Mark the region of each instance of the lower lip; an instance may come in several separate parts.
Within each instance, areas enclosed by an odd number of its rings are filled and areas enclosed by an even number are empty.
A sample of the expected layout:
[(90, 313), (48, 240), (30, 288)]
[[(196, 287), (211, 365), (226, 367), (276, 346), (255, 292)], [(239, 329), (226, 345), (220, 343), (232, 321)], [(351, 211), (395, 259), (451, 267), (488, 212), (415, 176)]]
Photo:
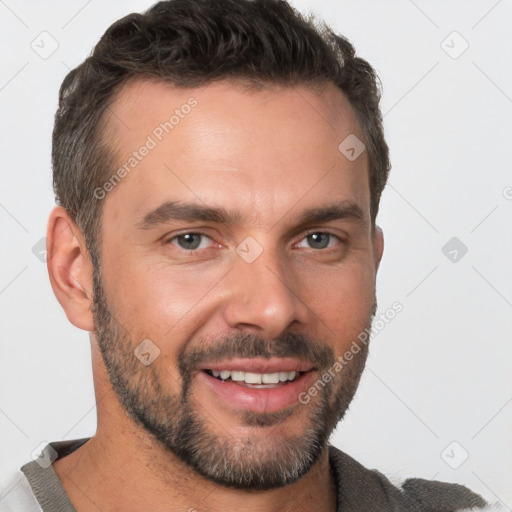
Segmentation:
[(310, 386), (316, 372), (312, 371), (305, 372), (299, 376), (296, 380), (275, 388), (252, 388), (237, 384), (230, 380), (226, 381), (222, 381), (210, 375), (203, 371), (199, 371), (197, 377), (225, 403), (236, 409), (241, 409), (247, 411), (261, 413), (277, 412), (299, 403), (298, 399), (299, 395), (307, 390)]

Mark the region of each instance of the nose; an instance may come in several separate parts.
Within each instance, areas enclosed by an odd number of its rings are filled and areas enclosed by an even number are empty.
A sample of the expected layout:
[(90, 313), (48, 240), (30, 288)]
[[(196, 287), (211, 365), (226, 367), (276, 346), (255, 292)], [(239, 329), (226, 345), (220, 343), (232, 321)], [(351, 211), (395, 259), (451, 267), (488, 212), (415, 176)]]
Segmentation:
[(234, 265), (225, 282), (225, 299), (223, 312), (225, 321), (231, 328), (244, 332), (257, 334), (268, 339), (273, 339), (293, 325), (306, 324), (309, 318), (310, 312), (300, 296), (301, 290), (297, 280), (293, 273), (278, 256), (270, 251), (265, 251), (254, 261), (250, 263), (239, 257), (235, 259)]

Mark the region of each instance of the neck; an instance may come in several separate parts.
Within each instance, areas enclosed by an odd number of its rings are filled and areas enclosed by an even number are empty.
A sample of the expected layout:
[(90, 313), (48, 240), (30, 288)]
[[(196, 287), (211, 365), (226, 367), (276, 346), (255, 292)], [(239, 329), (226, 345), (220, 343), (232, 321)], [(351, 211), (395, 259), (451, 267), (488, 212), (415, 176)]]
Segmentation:
[(327, 447), (308, 473), (298, 481), (286, 487), (264, 491), (250, 491), (234, 489), (221, 486), (204, 478), (148, 437), (127, 436), (125, 431), (123, 436), (110, 437), (99, 432), (80, 448), (66, 457), (55, 462), (53, 466), (76, 510), (82, 512), (102, 510), (103, 512), (151, 510), (155, 512), (178, 512), (200, 510), (231, 512), (242, 510), (250, 511), (287, 512), (309, 510), (321, 512), (334, 512), (336, 508), (336, 489), (330, 473)]

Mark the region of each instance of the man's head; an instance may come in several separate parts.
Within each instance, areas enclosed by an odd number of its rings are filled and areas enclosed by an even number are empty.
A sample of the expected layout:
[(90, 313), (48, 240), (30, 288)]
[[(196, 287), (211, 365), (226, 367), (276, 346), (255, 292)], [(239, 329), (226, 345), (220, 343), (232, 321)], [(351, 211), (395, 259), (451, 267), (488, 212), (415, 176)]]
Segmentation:
[(65, 207), (84, 233), (89, 249), (94, 252), (102, 233), (100, 229), (102, 201), (100, 189), (118, 168), (119, 159), (109, 138), (108, 121), (117, 115), (112, 107), (116, 96), (126, 83), (137, 78), (152, 78), (181, 87), (203, 86), (220, 79), (227, 79), (244, 84), (249, 88), (274, 85), (296, 86), (301, 84), (313, 87), (332, 82), (345, 94), (354, 110), (364, 136), (370, 179), (372, 220), (376, 217), (380, 196), (386, 182), (389, 170), (388, 149), (383, 135), (379, 105), (379, 86), (374, 70), (366, 61), (355, 56), (354, 48), (346, 39), (333, 33), (327, 26), (318, 26), (306, 21), (286, 3), (273, 0), (244, 1), (232, 0), (175, 0), (156, 4), (144, 14), (131, 14), (114, 23), (102, 37), (89, 58), (67, 75), (61, 87), (53, 137), (53, 158), (54, 186), (57, 202)]
[[(369, 347), (362, 343), (349, 359), (343, 355), (369, 326), (375, 310), (375, 276), (382, 252), (382, 236), (374, 221), (389, 168), (387, 147), (383, 138), (376, 78), (370, 65), (355, 56), (350, 43), (324, 29), (319, 33), (282, 1), (175, 1), (159, 3), (143, 15), (129, 15), (109, 28), (88, 60), (68, 75), (63, 83), (54, 133), (53, 159), (55, 191), (60, 205), (50, 217), (49, 269), (54, 290), (72, 323), (95, 334), (111, 384), (126, 412), (161, 444), (204, 476), (221, 484), (260, 490), (289, 484), (307, 472), (325, 447), (329, 435), (344, 414), (356, 390)], [(305, 405), (298, 397), (315, 388)]]

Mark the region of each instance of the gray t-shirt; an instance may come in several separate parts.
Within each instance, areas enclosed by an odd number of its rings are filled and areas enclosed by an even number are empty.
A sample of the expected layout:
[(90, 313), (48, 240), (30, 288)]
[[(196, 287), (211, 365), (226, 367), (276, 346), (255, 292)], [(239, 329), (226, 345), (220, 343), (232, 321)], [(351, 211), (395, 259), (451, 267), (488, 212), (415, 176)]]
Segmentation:
[[(484, 507), (488, 504), (478, 495), (461, 485), (421, 479), (407, 479), (400, 488), (392, 484), (387, 477), (375, 470), (369, 470), (349, 456), (333, 446), (329, 446), (329, 454), (331, 470), (337, 489), (337, 512), (382, 512), (386, 511), (407, 512), (445, 512)], [(26, 463), (11, 484), (0, 496), (0, 512), (76, 512), (51, 464), (38, 461)], [(50, 443), (45, 449), (47, 455), (42, 460), (55, 460), (55, 456), (50, 459), (51, 454), (56, 454), (57, 458), (63, 458), (87, 442), (90, 438)]]

